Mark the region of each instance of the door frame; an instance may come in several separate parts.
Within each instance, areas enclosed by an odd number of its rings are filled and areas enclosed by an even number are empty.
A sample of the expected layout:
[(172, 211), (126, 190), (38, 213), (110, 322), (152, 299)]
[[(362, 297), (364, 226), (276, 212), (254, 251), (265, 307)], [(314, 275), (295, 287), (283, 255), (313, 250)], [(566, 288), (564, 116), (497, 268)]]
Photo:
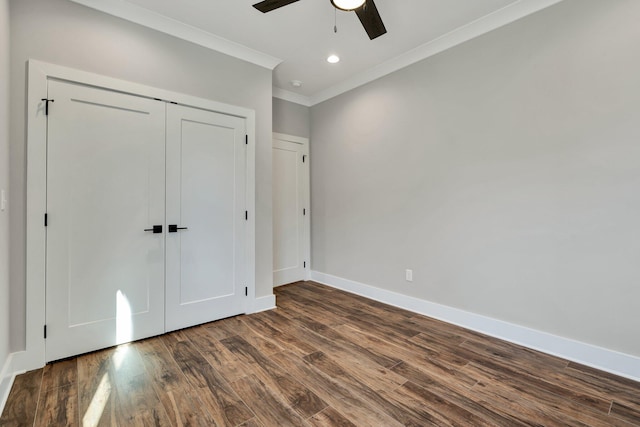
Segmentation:
[(307, 167), (303, 168), (304, 191), (303, 202), (306, 207), (307, 213), (303, 220), (304, 227), (303, 240), (304, 238), (303, 247), (304, 257), (308, 263), (304, 271), (304, 280), (311, 280), (311, 218), (312, 212), (310, 200), (311, 185), (310, 178), (310, 168), (311, 162), (310, 157), (310, 144), (308, 138), (273, 132), (272, 137), (272, 153), (274, 146), (274, 141), (278, 140), (290, 142), (302, 145), (307, 153)]
[[(47, 83), (50, 78), (73, 83), (78, 83), (132, 95), (172, 102), (187, 106), (244, 118), (248, 140), (247, 154), (246, 201), (247, 210), (255, 213), (255, 111), (249, 109), (96, 74), (31, 59), (28, 64), (27, 123), (27, 198), (26, 221), (26, 350), (14, 354), (14, 371), (39, 369), (45, 365), (45, 341), (43, 331), (46, 320), (45, 304), (46, 300), (46, 232), (43, 221), (46, 210), (46, 193), (47, 178), (46, 169), (47, 153), (46, 149), (47, 123), (43, 98), (47, 96)], [(249, 215), (247, 223), (247, 273), (248, 299), (244, 310), (248, 313), (254, 311), (257, 306), (255, 294), (255, 215)]]

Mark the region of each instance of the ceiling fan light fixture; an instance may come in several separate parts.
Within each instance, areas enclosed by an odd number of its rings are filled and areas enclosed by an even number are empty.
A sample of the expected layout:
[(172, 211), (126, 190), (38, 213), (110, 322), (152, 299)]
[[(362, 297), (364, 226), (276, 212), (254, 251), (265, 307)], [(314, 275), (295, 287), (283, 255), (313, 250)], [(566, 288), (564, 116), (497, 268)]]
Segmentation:
[(331, 2), (335, 8), (345, 11), (352, 11), (359, 8), (365, 4), (366, 0), (331, 0)]

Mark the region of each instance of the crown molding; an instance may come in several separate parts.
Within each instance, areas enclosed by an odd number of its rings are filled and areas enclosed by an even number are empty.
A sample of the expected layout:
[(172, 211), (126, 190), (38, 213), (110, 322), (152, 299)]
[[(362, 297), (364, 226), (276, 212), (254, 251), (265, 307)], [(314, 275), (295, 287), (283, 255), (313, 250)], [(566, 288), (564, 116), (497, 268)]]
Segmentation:
[(308, 107), (312, 106), (311, 100), (309, 97), (299, 94), (283, 89), (274, 86), (272, 96), (280, 99), (302, 105)]
[[(306, 96), (273, 86), (274, 97), (309, 107), (313, 106), (406, 67), (529, 15), (565, 0), (519, 0), (407, 52), (310, 96)], [(264, 53), (154, 12), (123, 0), (69, 0), (74, 2), (126, 20), (136, 23), (239, 59), (273, 70), (282, 60)]]
[(317, 93), (309, 97), (312, 106), (320, 103), (413, 64), (477, 37), (560, 2), (564, 0), (519, 0), (441, 36), (436, 39), (365, 71)]
[(243, 60), (268, 69), (273, 70), (282, 60), (264, 53), (205, 31), (151, 11), (145, 8), (120, 0), (70, 0), (74, 2), (100, 11), (135, 23), (173, 36), (236, 58)]

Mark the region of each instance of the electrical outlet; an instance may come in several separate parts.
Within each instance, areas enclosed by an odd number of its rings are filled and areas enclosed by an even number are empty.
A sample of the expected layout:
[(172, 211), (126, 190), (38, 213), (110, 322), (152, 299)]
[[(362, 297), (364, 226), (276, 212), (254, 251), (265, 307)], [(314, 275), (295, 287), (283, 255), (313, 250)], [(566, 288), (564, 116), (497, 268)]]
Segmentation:
[(405, 277), (406, 281), (412, 282), (413, 280), (413, 271), (410, 269), (406, 269), (405, 272)]

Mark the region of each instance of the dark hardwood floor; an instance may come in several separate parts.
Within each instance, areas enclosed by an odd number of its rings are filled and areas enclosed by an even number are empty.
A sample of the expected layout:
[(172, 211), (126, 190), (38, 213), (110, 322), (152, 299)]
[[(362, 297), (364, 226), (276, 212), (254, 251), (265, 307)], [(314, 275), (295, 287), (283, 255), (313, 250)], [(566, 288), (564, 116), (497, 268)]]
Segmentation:
[(640, 426), (640, 383), (615, 376), (366, 299), (306, 281), (276, 289), (278, 309), (248, 316), (239, 316), (55, 363), (17, 377), (0, 421), (1, 426), (97, 426), (386, 426), (521, 426)]

